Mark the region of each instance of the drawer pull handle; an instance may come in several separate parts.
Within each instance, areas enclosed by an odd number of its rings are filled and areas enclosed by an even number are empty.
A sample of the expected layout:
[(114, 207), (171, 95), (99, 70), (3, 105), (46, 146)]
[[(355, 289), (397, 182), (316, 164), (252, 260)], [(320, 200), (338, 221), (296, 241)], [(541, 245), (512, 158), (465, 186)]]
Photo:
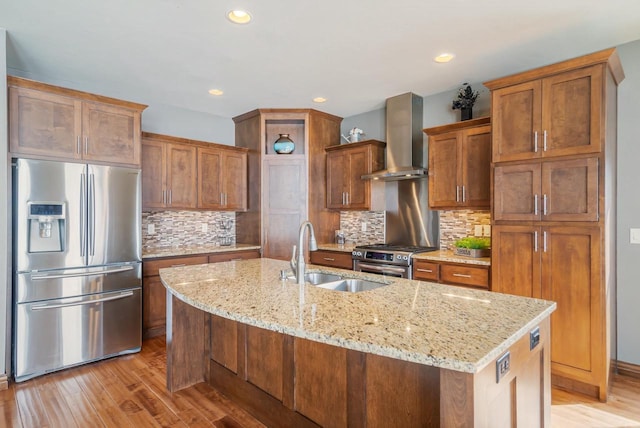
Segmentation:
[(186, 266), (186, 264), (182, 263), (184, 264), (174, 264), (170, 266), (172, 267), (179, 267)]
[(433, 273), (433, 270), (429, 269), (425, 269), (417, 268), (416, 270), (419, 272)]
[(455, 278), (456, 277), (471, 278), (473, 276), (466, 274), (462, 274), (454, 273), (452, 274)]
[(334, 258), (324, 257), (323, 259), (326, 261), (335, 261), (335, 260)]

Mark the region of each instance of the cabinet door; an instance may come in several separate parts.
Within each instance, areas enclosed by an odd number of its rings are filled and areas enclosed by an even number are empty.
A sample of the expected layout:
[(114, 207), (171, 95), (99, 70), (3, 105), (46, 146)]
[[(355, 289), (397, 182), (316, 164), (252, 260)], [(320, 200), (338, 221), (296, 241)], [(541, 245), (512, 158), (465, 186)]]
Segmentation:
[(222, 184), (223, 174), (223, 153), (220, 149), (199, 148), (197, 149), (198, 159), (198, 207), (216, 210), (222, 209), (224, 200)]
[(490, 180), (491, 146), (491, 126), (487, 126), (465, 131), (461, 142), (462, 146), (461, 170), (462, 176), (462, 193), (461, 198), (465, 207), (472, 208), (490, 208)]
[(326, 161), (327, 169), (327, 208), (332, 209), (343, 209), (345, 201), (344, 196), (347, 190), (346, 185), (349, 173), (349, 161), (348, 157), (344, 151), (327, 153)]
[(582, 159), (566, 160), (542, 163), (542, 219), (549, 221), (598, 221), (598, 158), (586, 158)]
[(166, 289), (162, 283), (159, 276), (152, 276), (143, 278), (143, 337), (146, 338), (154, 337), (165, 333), (166, 313)]
[(193, 146), (186, 145), (168, 144), (166, 150), (166, 157), (167, 173), (166, 177), (168, 197), (167, 198), (167, 206), (174, 208), (195, 208), (197, 204), (196, 192), (197, 180), (197, 175), (196, 148)]
[(450, 133), (436, 136), (429, 139), (429, 204), (430, 208), (449, 208), (458, 206), (461, 201), (461, 190), (458, 184), (459, 181), (458, 174), (460, 164), (461, 148), (458, 143), (458, 133)]
[(144, 141), (142, 145), (142, 202), (143, 208), (164, 208), (166, 205), (166, 173), (166, 159), (165, 150), (166, 144), (153, 141)]
[(542, 95), (542, 102), (543, 156), (557, 156), (599, 152), (601, 148), (601, 131), (600, 124), (602, 104), (603, 82), (602, 72), (604, 65), (598, 65), (556, 75), (543, 80)]
[(541, 99), (542, 85), (540, 81), (533, 81), (498, 89), (492, 92), (492, 124), (493, 140), (492, 156), (493, 162), (498, 162), (529, 159), (538, 157), (541, 150), (540, 139), (544, 136), (537, 134), (541, 128)]
[(9, 87), (9, 113), (10, 149), (11, 153), (56, 157), (72, 159), (80, 159), (80, 138), (82, 131), (82, 102), (76, 99), (23, 88)]
[(553, 369), (569, 374), (574, 378), (589, 381), (605, 375), (603, 358), (606, 345), (603, 340), (606, 320), (603, 315), (606, 309), (605, 293), (601, 288), (601, 249), (599, 228), (567, 227), (549, 227), (543, 229), (542, 260), (542, 298), (557, 302), (557, 309), (551, 316), (551, 356)]
[(539, 240), (540, 234), (540, 228), (527, 226), (501, 226), (495, 225), (492, 229), (491, 291), (528, 297), (541, 298), (541, 269)]
[(223, 151), (223, 177), (225, 200), (224, 209), (234, 211), (242, 211), (247, 209), (247, 157), (246, 153), (227, 151)]
[(122, 164), (140, 167), (140, 112), (100, 103), (83, 102), (83, 159), (90, 161), (97, 161)]
[(536, 163), (530, 163), (519, 165), (507, 165), (495, 166), (494, 171), (494, 220), (540, 220), (541, 170), (540, 164)]
[(370, 207), (370, 181), (361, 179), (361, 176), (371, 172), (370, 148), (366, 147), (350, 150), (348, 155), (349, 159), (349, 174), (347, 194), (347, 204), (349, 209), (357, 209), (368, 210)]

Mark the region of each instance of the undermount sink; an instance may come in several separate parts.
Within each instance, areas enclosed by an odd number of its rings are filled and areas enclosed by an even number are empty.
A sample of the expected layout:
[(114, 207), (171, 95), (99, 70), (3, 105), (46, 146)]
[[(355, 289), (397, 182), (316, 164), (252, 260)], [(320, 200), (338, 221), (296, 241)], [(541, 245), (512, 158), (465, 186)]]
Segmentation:
[(385, 283), (353, 278), (344, 278), (340, 275), (315, 272), (305, 273), (305, 282), (318, 287), (337, 291), (358, 292), (370, 290), (389, 285)]

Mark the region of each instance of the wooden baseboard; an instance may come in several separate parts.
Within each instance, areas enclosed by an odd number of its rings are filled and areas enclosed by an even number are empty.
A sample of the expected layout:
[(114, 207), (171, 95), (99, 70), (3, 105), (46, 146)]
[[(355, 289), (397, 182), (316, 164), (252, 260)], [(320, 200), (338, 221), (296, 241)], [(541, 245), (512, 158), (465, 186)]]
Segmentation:
[(638, 365), (621, 361), (612, 360), (611, 365), (612, 371), (616, 371), (617, 368), (618, 375), (619, 374), (636, 378), (640, 379), (640, 365)]
[(6, 374), (2, 374), (1, 376), (0, 374), (0, 390), (7, 390), (8, 388), (8, 377)]
[(552, 373), (552, 378), (551, 382), (554, 387), (568, 391), (574, 392), (588, 396), (594, 398), (599, 399), (600, 391), (598, 387), (593, 385), (565, 377), (561, 375), (555, 374)]

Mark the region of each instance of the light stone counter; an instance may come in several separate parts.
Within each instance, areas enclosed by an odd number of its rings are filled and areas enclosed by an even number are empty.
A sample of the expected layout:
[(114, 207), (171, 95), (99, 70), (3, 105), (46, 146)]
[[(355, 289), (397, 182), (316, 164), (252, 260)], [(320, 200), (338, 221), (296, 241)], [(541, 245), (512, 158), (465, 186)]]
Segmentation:
[(168, 246), (143, 248), (142, 255), (143, 259), (148, 259), (166, 257), (173, 257), (190, 255), (207, 254), (236, 251), (253, 250), (258, 250), (262, 247), (258, 245), (236, 244), (237, 245), (226, 246), (204, 245), (180, 246)]
[(387, 282), (388, 286), (358, 293), (339, 292), (308, 285), (298, 286), (293, 280), (279, 280), (280, 270), (289, 269), (289, 262), (263, 258), (257, 259), (160, 269), (161, 281), (175, 297), (204, 311), (250, 325), (290, 335), (350, 349), (467, 373), (476, 373), (531, 330), (555, 310), (556, 304), (552, 302), (405, 279), (397, 279), (337, 269), (308, 265), (308, 271), (336, 272), (349, 277), (358, 277)]
[(452, 251), (446, 250), (440, 250), (438, 251), (423, 253), (419, 253), (413, 256), (413, 260), (427, 260), (439, 262), (444, 262), (459, 263), (476, 265), (491, 266), (491, 257), (486, 257), (476, 258), (456, 255)]
[(352, 252), (356, 245), (355, 243), (350, 243), (340, 244), (330, 243), (328, 244), (318, 244), (318, 249), (321, 250), (336, 251), (350, 253)]

